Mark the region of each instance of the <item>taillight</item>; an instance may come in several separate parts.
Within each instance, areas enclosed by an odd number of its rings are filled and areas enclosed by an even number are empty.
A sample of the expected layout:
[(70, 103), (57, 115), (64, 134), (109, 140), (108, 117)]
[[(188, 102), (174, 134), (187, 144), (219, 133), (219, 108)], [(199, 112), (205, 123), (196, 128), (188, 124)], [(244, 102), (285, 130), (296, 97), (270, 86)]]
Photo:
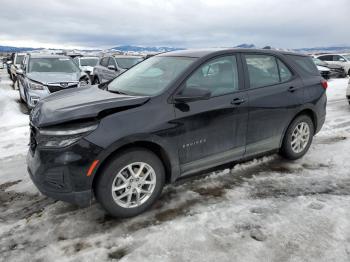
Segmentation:
[(321, 84), (324, 89), (327, 89), (328, 87), (328, 82), (325, 80), (321, 80)]

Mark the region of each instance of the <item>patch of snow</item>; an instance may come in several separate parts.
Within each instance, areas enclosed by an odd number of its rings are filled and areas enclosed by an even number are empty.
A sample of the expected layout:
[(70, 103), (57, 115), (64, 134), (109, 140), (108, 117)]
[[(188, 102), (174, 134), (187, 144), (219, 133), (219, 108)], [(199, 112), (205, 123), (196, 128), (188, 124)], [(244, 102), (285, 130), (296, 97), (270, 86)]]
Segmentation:
[[(160, 199), (149, 212), (130, 219), (112, 219), (95, 203), (89, 208), (81, 209), (63, 202), (53, 200), (40, 195), (32, 184), (25, 170), (26, 145), (28, 141), (28, 116), (21, 113), (17, 102), (18, 92), (11, 89), (10, 84), (0, 84), (0, 100), (7, 112), (0, 115), (0, 210), (0, 261), (22, 261), (26, 260), (61, 261), (172, 261), (342, 261), (350, 261), (350, 162), (348, 157), (350, 149), (350, 108), (344, 97), (348, 78), (329, 80), (327, 116), (325, 126), (315, 138), (310, 150), (303, 158), (296, 161), (287, 161), (276, 155), (261, 158), (237, 165), (233, 168), (186, 180), (176, 185), (167, 186)], [(5, 73), (1, 73), (4, 83)]]

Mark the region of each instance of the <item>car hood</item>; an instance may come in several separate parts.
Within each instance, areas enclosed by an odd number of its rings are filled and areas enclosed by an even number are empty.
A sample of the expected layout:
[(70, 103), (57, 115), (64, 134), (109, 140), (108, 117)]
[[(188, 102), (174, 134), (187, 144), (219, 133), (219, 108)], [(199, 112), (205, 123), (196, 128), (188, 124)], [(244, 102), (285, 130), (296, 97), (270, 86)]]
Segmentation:
[(72, 82), (79, 81), (81, 74), (81, 72), (72, 73), (52, 72), (30, 72), (32, 73), (27, 73), (27, 77), (32, 80), (44, 84), (62, 82)]
[(322, 66), (317, 66), (317, 69), (320, 71), (330, 71), (330, 69), (326, 67)]
[(71, 89), (58, 92), (51, 95), (39, 101), (35, 108), (31, 111), (30, 120), (33, 126), (40, 127), (49, 126), (77, 120), (94, 118), (98, 117), (104, 112), (116, 112), (139, 106), (145, 103), (149, 100), (149, 97), (139, 96), (130, 96), (113, 93), (99, 89), (97, 85), (92, 87)]
[(82, 66), (80, 67), (82, 71), (87, 71), (92, 72), (93, 71), (93, 67), (91, 66)]

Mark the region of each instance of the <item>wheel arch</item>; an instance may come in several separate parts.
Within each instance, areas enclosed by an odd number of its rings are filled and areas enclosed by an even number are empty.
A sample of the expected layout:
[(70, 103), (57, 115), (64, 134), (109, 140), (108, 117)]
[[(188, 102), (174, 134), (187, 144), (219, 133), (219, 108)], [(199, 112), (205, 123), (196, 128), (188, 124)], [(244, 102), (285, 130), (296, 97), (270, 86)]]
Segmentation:
[(293, 121), (298, 117), (302, 115), (306, 115), (310, 117), (313, 123), (314, 127), (314, 134), (315, 134), (317, 127), (318, 122), (317, 121), (317, 116), (315, 112), (310, 108), (303, 108), (295, 114), (293, 118), (290, 120), (288, 124), (285, 128), (282, 135), (280, 143), (280, 147), (281, 147), (285, 136), (286, 132)]
[(154, 141), (146, 140), (135, 140), (135, 141), (123, 143), (108, 150), (99, 160), (100, 161), (96, 169), (92, 175), (91, 188), (94, 188), (97, 178), (101, 175), (104, 168), (116, 155), (121, 154), (125, 151), (134, 148), (143, 148), (152, 152), (160, 159), (163, 164), (166, 173), (165, 182), (170, 183), (175, 180), (176, 167), (176, 163), (174, 163), (173, 159), (169, 153), (163, 145)]

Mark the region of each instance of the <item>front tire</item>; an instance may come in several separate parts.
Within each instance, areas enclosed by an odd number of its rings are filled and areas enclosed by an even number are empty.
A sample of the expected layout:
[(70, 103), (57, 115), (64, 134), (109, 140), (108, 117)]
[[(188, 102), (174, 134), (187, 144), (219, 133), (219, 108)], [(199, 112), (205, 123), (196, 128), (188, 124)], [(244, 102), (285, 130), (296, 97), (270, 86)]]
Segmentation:
[(94, 78), (93, 84), (95, 85), (96, 84), (100, 84), (99, 78), (96, 76)]
[(154, 202), (158, 199), (162, 191), (165, 181), (165, 169), (160, 159), (152, 152), (148, 150), (140, 148), (133, 148), (115, 156), (101, 171), (94, 187), (95, 195), (97, 200), (104, 208), (108, 213), (115, 217), (131, 217), (139, 214), (151, 207)]
[(294, 160), (298, 159), (305, 155), (309, 148), (312, 142), (315, 131), (314, 125), (310, 117), (306, 115), (301, 115), (293, 120), (289, 126), (285, 134), (280, 152), (281, 155), (287, 159)]

